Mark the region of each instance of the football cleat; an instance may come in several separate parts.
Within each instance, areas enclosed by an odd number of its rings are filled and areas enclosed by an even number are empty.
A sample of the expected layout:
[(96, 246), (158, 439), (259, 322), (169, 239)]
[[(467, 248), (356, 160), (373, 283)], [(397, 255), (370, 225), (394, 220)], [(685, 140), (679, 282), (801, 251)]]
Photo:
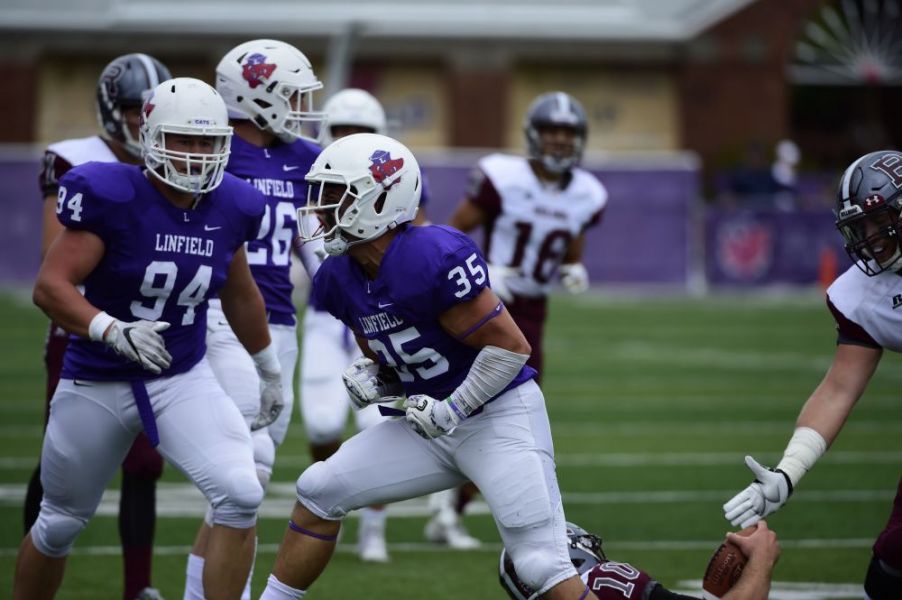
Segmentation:
[(386, 563), (390, 560), (387, 548), (384, 527), (377, 526), (367, 523), (361, 523), (360, 530), (358, 536), (358, 553), (361, 560), (367, 562)]

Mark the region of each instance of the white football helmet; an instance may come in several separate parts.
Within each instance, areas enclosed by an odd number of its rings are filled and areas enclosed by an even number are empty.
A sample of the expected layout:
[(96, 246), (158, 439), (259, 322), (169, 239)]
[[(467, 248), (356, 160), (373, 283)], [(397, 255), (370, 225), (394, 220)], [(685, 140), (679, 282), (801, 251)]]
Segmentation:
[[(312, 166), (305, 179), (309, 182), (307, 206), (298, 209), (298, 224), (301, 241), (308, 242), (323, 239), (326, 252), (333, 256), (345, 254), (349, 247), (374, 239), (403, 223), (412, 221), (417, 213), (421, 191), (421, 175), (417, 161), (409, 149), (398, 141), (383, 135), (360, 133), (341, 138), (324, 149)], [(343, 187), (340, 195), (334, 188), (329, 191), (327, 183)], [(309, 220), (309, 215), (317, 215), (318, 221)]]
[(323, 108), (326, 118), (322, 139), (324, 144), (328, 145), (335, 141), (331, 131), (332, 126), (351, 126), (369, 129), (373, 133), (385, 135), (387, 128), (387, 121), (385, 111), (377, 99), (367, 91), (355, 88), (348, 88), (338, 92), (327, 101)]
[(323, 87), (313, 71), (310, 61), (300, 50), (284, 42), (266, 39), (260, 39), (243, 43), (229, 51), (219, 63), (216, 69), (216, 87), (225, 100), (231, 118), (252, 120), (260, 129), (270, 131), (287, 143), (300, 139), (317, 142), (325, 114), (314, 110), (313, 93)]
[[(169, 185), (179, 190), (196, 194), (212, 191), (221, 183), (230, 151), (232, 129), (228, 124), (228, 113), (222, 98), (212, 87), (200, 80), (182, 77), (168, 80), (156, 86), (142, 105), (140, 137), (145, 163), (150, 173)], [(169, 149), (167, 145), (167, 135), (207, 136), (213, 138), (213, 147), (210, 153), (186, 152)]]

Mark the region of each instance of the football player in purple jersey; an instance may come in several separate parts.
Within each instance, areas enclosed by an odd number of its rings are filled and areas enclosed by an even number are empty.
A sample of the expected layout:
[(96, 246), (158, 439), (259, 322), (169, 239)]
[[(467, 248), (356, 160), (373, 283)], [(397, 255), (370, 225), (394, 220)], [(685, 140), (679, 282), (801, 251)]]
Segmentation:
[[(313, 461), (326, 460), (340, 446), (349, 412), (353, 412), (357, 429), (361, 430), (382, 420), (376, 406), (354, 411), (342, 380), (342, 374), (361, 354), (349, 329), (316, 303), (315, 294), (311, 294), (304, 317), (303, 347), (301, 351), (300, 402), (302, 420), (310, 445)], [(346, 88), (331, 96), (322, 108), (326, 116), (323, 137), (325, 145), (354, 133), (387, 133), (387, 119), (383, 107), (373, 95), (362, 89)], [(385, 562), (389, 560), (386, 538), (386, 513), (384, 505), (361, 508), (357, 544), (359, 557), (365, 562)], [(302, 261), (311, 282), (325, 255), (322, 239), (299, 246)], [(425, 223), (423, 207), (426, 201), (424, 187), (414, 224)]]
[[(627, 563), (613, 561), (607, 558), (602, 548), (602, 539), (572, 523), (567, 523), (567, 532), (570, 560), (597, 600), (696, 600), (695, 598), (670, 591), (643, 571)], [(722, 596), (722, 600), (767, 600), (773, 568), (779, 558), (780, 550), (776, 534), (768, 528), (763, 520), (749, 536), (728, 533), (726, 539), (739, 547), (748, 560), (738, 581), (727, 593)], [(539, 595), (520, 579), (506, 550), (502, 550), (499, 563), (499, 582), (512, 600), (535, 600)]]
[[(827, 289), (827, 305), (835, 321), (838, 334), (833, 362), (820, 383), (806, 401), (796, 421), (796, 428), (775, 468), (764, 467), (749, 455), (744, 460), (756, 479), (724, 505), (725, 518), (735, 525), (748, 526), (781, 508), (788, 500), (801, 479), (815, 464), (837, 437), (855, 405), (866, 389), (886, 349), (902, 352), (902, 300), (902, 151), (887, 150), (869, 153), (855, 160), (845, 171), (840, 181), (835, 209), (836, 225), (845, 240), (845, 247), (854, 264)], [(900, 480), (887, 525), (876, 541), (864, 585), (867, 596), (875, 600), (902, 598), (902, 484)]]
[[(294, 377), (298, 356), (295, 309), (291, 299), (290, 258), (297, 229), (297, 209), (306, 202), (306, 184), (304, 176), (321, 150), (311, 132), (321, 121), (321, 114), (314, 111), (312, 94), (322, 87), (305, 55), (294, 47), (281, 41), (261, 39), (242, 43), (226, 53), (217, 66), (216, 87), (226, 104), (234, 134), (226, 172), (249, 182), (265, 196), (266, 206), (260, 227), (246, 249), (250, 270), (264, 299), (273, 346), (281, 367), (282, 386), (285, 405), (276, 421), (252, 432), (256, 470), (261, 484), (266, 487), (271, 476), (276, 449), (284, 440), (292, 413), (294, 397)], [(253, 362), (223, 313), (219, 299), (211, 297), (207, 327), (207, 358), (218, 381), (235, 402), (250, 426), (260, 411), (259, 381)], [(202, 578), (212, 515), (208, 509), (207, 517), (199, 530), (188, 558), (184, 600), (201, 600), (205, 597)], [(241, 598), (250, 600), (250, 576)]]
[(265, 205), (262, 195), (248, 183), (224, 173), (232, 134), (223, 100), (211, 86), (194, 79), (178, 77), (156, 86), (142, 107), (141, 141), (146, 168), (118, 163), (89, 163), (73, 168), (61, 180), (56, 212), (64, 229), (49, 248), (35, 284), (34, 302), (73, 336), (66, 351), (61, 379), (53, 398), (41, 459), (44, 495), (39, 516), (22, 543), (17, 560), (13, 596), (17, 600), (53, 597), (59, 587), (71, 546), (96, 509), (104, 489), (141, 430), (168, 461), (193, 481), (214, 507), (203, 582), (209, 598), (239, 598), (253, 559), (256, 513), (264, 492), (256, 476), (250, 433), (238, 409), (217, 382), (205, 357), (207, 299), (217, 294), (238, 337), (252, 356), (263, 383), (257, 427), (275, 420), (281, 401), (280, 366), (269, 336), (263, 300), (248, 268), (244, 244), (256, 236)]
[[(104, 68), (97, 83), (96, 104), (98, 121), (105, 135), (57, 142), (50, 145), (44, 155), (40, 184), (44, 201), (41, 257), (63, 228), (56, 214), (60, 178), (73, 167), (91, 161), (142, 164), (139, 139), (140, 111), (144, 96), (160, 82), (171, 78), (169, 70), (156, 59), (148, 55), (135, 53), (117, 57)], [(124, 573), (123, 600), (152, 600), (160, 598), (158, 590), (151, 587), (152, 550), (156, 515), (155, 498), (156, 482), (162, 474), (163, 459), (150, 445), (144, 433), (138, 435), (123, 463), (118, 523), (123, 555)], [(47, 373), (45, 425), (49, 416), (49, 404), (59, 381), (69, 334), (52, 321), (46, 340), (44, 357)], [(31, 528), (37, 518), (43, 493), (39, 464), (29, 482), (24, 507), (25, 534)]]
[[(323, 239), (328, 256), (317, 272), (313, 288), (317, 302), (353, 330), (364, 356), (343, 375), (352, 400), (358, 407), (406, 398), (399, 419), (385, 420), (345, 441), (332, 456), (307, 468), (297, 481), (298, 497), (262, 600), (300, 599), (325, 568), (333, 552), (342, 517), (363, 506), (398, 501), (453, 487), (470, 479), (478, 485), (494, 515), (501, 537), (523, 581), (550, 599), (585, 599), (589, 592), (569, 560), (563, 508), (555, 474), (550, 427), (541, 391), (534, 381), (535, 371), (526, 365), (531, 348), (489, 286), (485, 260), (470, 238), (449, 226), (412, 226), (417, 210), (422, 178), (415, 158), (404, 145), (386, 136), (356, 133), (327, 146), (308, 174), (310, 200), (299, 216), (302, 240)], [(308, 212), (317, 215), (322, 225), (314, 231), (306, 230)]]

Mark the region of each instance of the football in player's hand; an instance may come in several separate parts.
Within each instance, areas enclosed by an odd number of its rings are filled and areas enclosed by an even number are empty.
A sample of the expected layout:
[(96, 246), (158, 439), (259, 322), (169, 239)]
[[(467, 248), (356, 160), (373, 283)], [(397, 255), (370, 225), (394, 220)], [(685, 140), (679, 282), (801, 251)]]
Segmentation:
[[(747, 562), (747, 559), (736, 545), (726, 540), (716, 551), (709, 561), (703, 580), (703, 597), (707, 600), (718, 600), (732, 588), (738, 581)], [(750, 526), (738, 532), (739, 535), (751, 535), (755, 530), (756, 526)]]

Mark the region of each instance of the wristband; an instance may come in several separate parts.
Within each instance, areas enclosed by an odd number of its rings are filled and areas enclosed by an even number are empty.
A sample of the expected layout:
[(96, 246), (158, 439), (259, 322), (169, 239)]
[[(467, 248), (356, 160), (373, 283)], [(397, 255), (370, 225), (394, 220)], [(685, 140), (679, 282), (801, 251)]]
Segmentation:
[(775, 468), (781, 470), (787, 475), (793, 487), (795, 487), (804, 474), (812, 468), (817, 461), (825, 452), (827, 448), (827, 443), (817, 431), (809, 427), (797, 427), (784, 452), (783, 457)]
[(250, 355), (258, 371), (269, 374), (278, 374), (282, 371), (274, 345), (271, 342), (268, 346), (258, 352)]
[(104, 335), (109, 327), (118, 320), (105, 312), (102, 311), (93, 317), (88, 328), (89, 338), (94, 341), (104, 342)]

